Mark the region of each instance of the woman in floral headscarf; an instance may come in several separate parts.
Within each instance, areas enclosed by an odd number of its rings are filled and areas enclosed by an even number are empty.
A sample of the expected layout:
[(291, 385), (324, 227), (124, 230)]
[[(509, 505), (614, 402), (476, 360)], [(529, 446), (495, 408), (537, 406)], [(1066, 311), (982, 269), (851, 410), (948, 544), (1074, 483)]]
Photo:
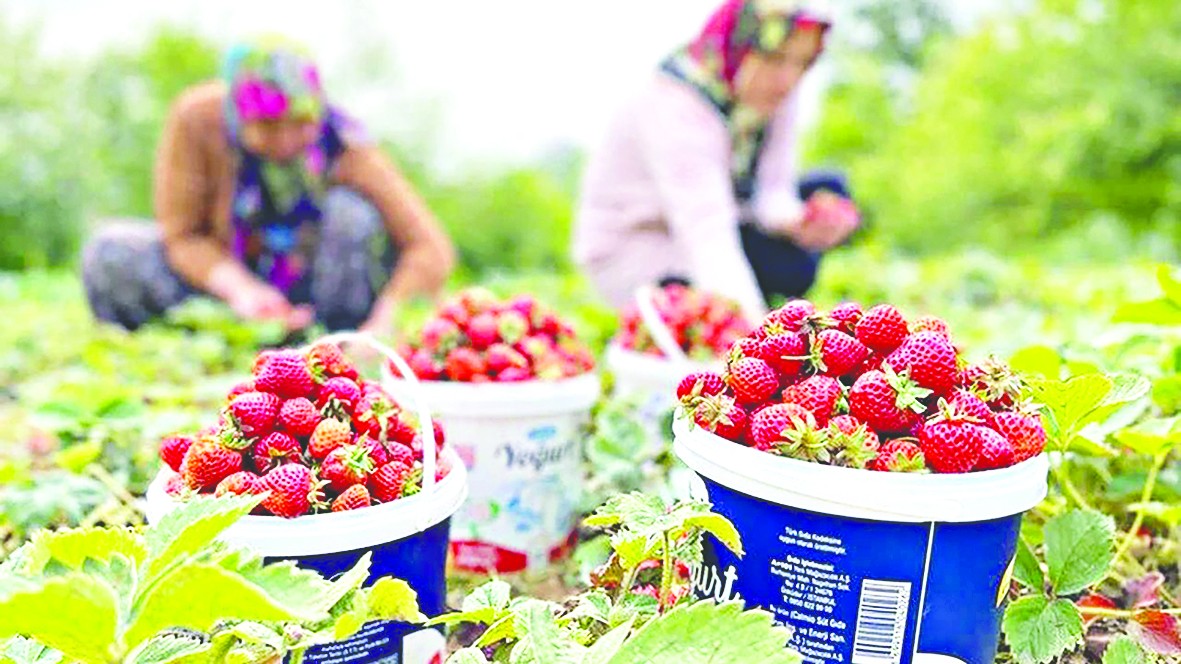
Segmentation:
[(823, 13), (789, 0), (726, 0), (695, 40), (666, 59), (660, 71), (614, 121), (602, 147), (593, 155), (584, 180), (575, 236), (575, 257), (607, 299), (622, 307), (638, 286), (668, 280), (682, 280), (739, 301), (751, 320), (759, 320), (773, 298), (801, 296), (814, 281), (820, 253), (844, 240), (858, 226), (859, 218), (840, 175), (816, 172), (797, 179), (794, 168), (796, 90), (800, 80), (820, 55), (830, 23)]
[(83, 280), (96, 317), (133, 329), (197, 292), (212, 294), (245, 318), (283, 320), (292, 330), (318, 320), (330, 329), (357, 328), (383, 333), (397, 302), (411, 295), (432, 293), (442, 286), (454, 261), (453, 247), (427, 208), (392, 163), (346, 115), (326, 101), (316, 67), (301, 47), (274, 37), (233, 47), (226, 56), (223, 80), (198, 85), (182, 94), (171, 110), (158, 151), (154, 176), (157, 225), (126, 223), (103, 228), (83, 253)]

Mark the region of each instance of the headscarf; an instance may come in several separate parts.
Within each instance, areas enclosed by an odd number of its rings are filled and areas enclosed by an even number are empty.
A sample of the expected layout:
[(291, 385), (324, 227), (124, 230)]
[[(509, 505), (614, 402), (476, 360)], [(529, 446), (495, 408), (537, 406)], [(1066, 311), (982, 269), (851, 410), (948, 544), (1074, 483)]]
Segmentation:
[[(343, 150), (338, 127), (342, 117), (327, 105), (316, 64), (302, 47), (283, 38), (269, 37), (233, 46), (226, 55), (223, 74), (228, 90), (224, 111), (229, 142), (237, 154), (238, 166), (232, 213), (234, 229), (234, 253), (279, 289), (287, 292), (304, 274), (308, 261), (306, 248), (309, 226), (319, 226), (320, 208), (331, 166)], [(317, 124), (318, 136), (299, 157), (286, 162), (274, 162), (250, 152), (241, 141), (242, 125), (251, 121), (297, 119)]]
[(823, 36), (832, 23), (825, 12), (794, 0), (726, 0), (709, 19), (701, 32), (693, 41), (671, 54), (662, 65), (663, 70), (691, 86), (706, 98), (721, 114), (730, 133), (732, 145), (731, 172), (737, 188), (752, 178), (765, 134), (767, 118), (760, 117), (738, 104), (735, 95), (735, 78), (744, 59), (752, 52), (768, 53), (778, 50), (796, 30), (819, 29)]

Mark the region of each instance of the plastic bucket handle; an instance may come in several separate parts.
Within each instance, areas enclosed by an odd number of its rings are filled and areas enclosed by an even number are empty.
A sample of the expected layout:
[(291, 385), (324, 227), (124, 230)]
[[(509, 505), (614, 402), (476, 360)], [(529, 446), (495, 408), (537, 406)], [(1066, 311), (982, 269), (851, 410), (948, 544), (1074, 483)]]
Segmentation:
[[(392, 348), (380, 342), (370, 334), (362, 332), (348, 331), (334, 333), (321, 338), (317, 341), (341, 344), (356, 342), (366, 345), (381, 354), (393, 364), (416, 396), (420, 390), (418, 378), (403, 358)], [(419, 422), (419, 433), (423, 442), (423, 469), (422, 492), (426, 494), (433, 493), (436, 486), (437, 451), (433, 423), (424, 399), (414, 398)], [(425, 530), (429, 524), (424, 521), (420, 530)]]
[(635, 290), (634, 299), (643, 324), (652, 335), (657, 346), (669, 360), (686, 360), (687, 356), (675, 340), (671, 332), (657, 311), (653, 302), (655, 289), (648, 284)]

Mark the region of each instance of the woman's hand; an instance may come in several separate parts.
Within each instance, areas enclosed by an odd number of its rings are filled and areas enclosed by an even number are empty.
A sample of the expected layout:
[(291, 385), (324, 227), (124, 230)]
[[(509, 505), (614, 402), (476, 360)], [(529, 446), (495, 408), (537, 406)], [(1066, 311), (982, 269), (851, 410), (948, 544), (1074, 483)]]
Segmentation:
[(827, 191), (821, 191), (812, 195), (806, 202), (802, 220), (785, 231), (788, 237), (801, 248), (811, 251), (825, 251), (844, 241), (860, 225), (860, 214), (850, 200)]
[(383, 295), (376, 300), (368, 318), (360, 327), (358, 331), (370, 334), (380, 340), (388, 340), (392, 337), (394, 329), (394, 317), (397, 307), (395, 302), (387, 296)]
[(210, 276), (209, 285), (210, 292), (224, 301), (239, 316), (247, 320), (277, 320), (283, 322), (288, 330), (304, 329), (314, 321), (314, 311), (307, 305), (293, 306), (282, 292), (271, 285), (260, 280), (238, 263), (228, 261), (215, 267)]

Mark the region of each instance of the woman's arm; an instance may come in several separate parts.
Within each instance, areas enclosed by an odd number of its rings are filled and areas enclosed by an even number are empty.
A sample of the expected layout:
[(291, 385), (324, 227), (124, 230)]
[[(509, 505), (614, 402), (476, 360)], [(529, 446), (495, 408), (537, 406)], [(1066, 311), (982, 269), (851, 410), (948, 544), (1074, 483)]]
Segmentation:
[(767, 307), (743, 248), (738, 228), (739, 207), (734, 195), (729, 169), (730, 153), (727, 131), (714, 110), (679, 83), (671, 80), (661, 82), (648, 107), (639, 129), (641, 147), (656, 184), (667, 223), (684, 253), (686, 271), (695, 286), (737, 300), (752, 323), (757, 323), (765, 315)]
[(785, 234), (786, 229), (799, 226), (803, 222), (804, 206), (797, 196), (798, 182), (796, 144), (796, 112), (797, 98), (795, 94), (783, 104), (768, 126), (766, 139), (756, 174), (756, 193), (753, 211), (759, 224), (765, 231)]
[(339, 183), (364, 195), (378, 210), (399, 252), (397, 263), (389, 281), (374, 307), (366, 327), (380, 329), (388, 320), (396, 303), (414, 295), (433, 295), (442, 289), (456, 262), (455, 250), (449, 238), (421, 198), (389, 158), (374, 145), (349, 146), (336, 165), (336, 178)]

